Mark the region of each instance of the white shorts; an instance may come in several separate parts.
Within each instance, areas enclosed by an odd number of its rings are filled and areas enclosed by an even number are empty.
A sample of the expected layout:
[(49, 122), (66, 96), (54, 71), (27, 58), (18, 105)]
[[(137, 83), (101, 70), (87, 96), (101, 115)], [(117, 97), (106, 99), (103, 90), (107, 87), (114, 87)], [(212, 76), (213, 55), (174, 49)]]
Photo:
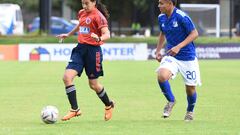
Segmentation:
[(199, 68), (198, 59), (196, 58), (192, 61), (184, 61), (178, 60), (175, 58), (171, 56), (165, 56), (161, 61), (160, 65), (157, 69), (156, 72), (159, 72), (159, 69), (164, 68), (165, 68), (171, 71), (172, 75), (173, 74), (171, 79), (174, 79), (176, 76), (178, 72), (180, 72), (183, 79), (185, 83), (185, 85), (194, 86), (201, 85), (200, 72)]

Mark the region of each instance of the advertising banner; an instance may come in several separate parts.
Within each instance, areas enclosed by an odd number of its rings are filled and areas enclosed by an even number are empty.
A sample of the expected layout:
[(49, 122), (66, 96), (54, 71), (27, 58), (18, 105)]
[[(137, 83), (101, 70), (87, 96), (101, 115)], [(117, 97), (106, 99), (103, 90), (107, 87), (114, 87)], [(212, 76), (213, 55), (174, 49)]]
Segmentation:
[(54, 44), (19, 44), (19, 61), (68, 61), (70, 57), (72, 49), (77, 45), (71, 44), (66, 44), (62, 45)]
[[(148, 59), (150, 60), (151, 59), (155, 59), (156, 57), (155, 52), (156, 54), (156, 47), (158, 46), (154, 45), (148, 45)], [(164, 54), (165, 53), (165, 49), (161, 49), (161, 54)]]
[[(240, 59), (240, 44), (210, 44), (204, 45), (200, 44), (196, 46), (196, 54), (199, 60), (200, 59)], [(155, 56), (156, 49), (156, 45), (148, 45), (148, 59), (155, 59), (156, 55)], [(166, 50), (162, 49), (162, 53), (166, 52), (164, 51)]]
[(104, 59), (107, 60), (147, 60), (148, 52), (147, 48), (147, 44), (145, 43), (107, 43), (102, 46), (103, 56)]
[[(20, 44), (19, 47), (19, 56), (18, 54), (19, 61), (69, 61), (72, 49), (77, 45), (75, 44)], [(148, 53), (147, 50), (147, 44), (143, 43), (136, 43), (138, 44), (130, 43), (107, 43), (103, 45), (102, 44), (102, 48), (103, 56), (104, 60), (147, 60)]]
[(207, 45), (198, 45), (196, 48), (196, 52), (199, 59), (240, 59), (240, 44), (209, 44)]
[(18, 60), (18, 46), (16, 45), (0, 45), (0, 60)]

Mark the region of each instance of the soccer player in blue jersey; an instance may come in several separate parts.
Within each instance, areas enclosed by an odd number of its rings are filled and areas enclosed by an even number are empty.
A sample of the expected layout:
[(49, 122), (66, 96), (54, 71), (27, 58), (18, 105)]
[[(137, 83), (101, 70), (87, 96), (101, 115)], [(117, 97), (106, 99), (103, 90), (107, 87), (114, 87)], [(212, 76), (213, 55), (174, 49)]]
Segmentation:
[[(188, 104), (186, 114), (184, 120), (189, 121), (193, 120), (193, 112), (197, 97), (196, 88), (197, 85), (201, 85), (200, 77), (200, 73), (199, 69), (198, 60), (196, 56), (195, 47), (193, 41), (198, 37), (198, 33), (192, 21), (189, 16), (179, 9), (175, 7), (177, 0), (159, 0), (159, 8), (161, 12), (158, 18), (159, 25), (160, 31), (159, 39), (156, 51), (156, 59), (160, 62), (160, 66), (157, 70), (158, 78), (158, 82), (161, 89), (164, 95), (168, 101), (164, 108), (163, 115), (164, 118), (168, 118), (170, 116), (172, 109), (176, 103), (176, 100), (173, 94), (168, 79), (174, 79), (178, 72), (180, 73), (184, 81), (186, 90)], [(164, 55), (161, 54), (160, 51), (164, 46), (165, 40), (167, 41), (166, 46), (166, 54)]]

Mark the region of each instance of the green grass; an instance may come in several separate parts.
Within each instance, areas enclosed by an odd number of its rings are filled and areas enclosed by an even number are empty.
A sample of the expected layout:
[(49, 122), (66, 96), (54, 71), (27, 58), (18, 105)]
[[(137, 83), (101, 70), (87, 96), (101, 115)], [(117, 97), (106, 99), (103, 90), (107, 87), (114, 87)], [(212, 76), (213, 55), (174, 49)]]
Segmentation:
[(106, 122), (103, 119), (104, 107), (93, 91), (88, 86), (88, 82), (84, 74), (82, 78), (77, 78), (75, 82), (77, 90), (78, 102), (82, 110), (83, 115), (66, 122), (59, 121), (55, 124), (49, 125), (42, 122), (40, 118), (40, 112), (43, 107), (47, 105), (56, 105), (60, 112), (60, 117), (64, 115), (68, 110), (69, 106), (61, 78), (66, 64), (65, 62), (6, 62), (0, 61), (0, 135), (66, 135), (68, 134), (81, 135), (155, 135), (159, 134), (166, 135), (240, 135), (240, 115), (239, 111), (240, 107), (240, 97), (239, 80), (240, 74), (239, 69), (240, 65), (240, 61), (236, 60), (217, 61), (213, 60), (207, 61), (200, 61), (200, 65), (203, 85), (197, 88), (198, 94), (198, 98), (197, 105), (195, 109), (195, 120), (189, 123), (183, 122), (187, 102), (183, 83), (180, 76), (171, 82), (174, 94), (177, 100), (177, 103), (170, 118), (165, 120), (161, 118), (162, 110), (166, 102), (165, 98), (161, 93), (156, 81), (156, 75), (154, 71), (157, 67), (158, 63), (154, 61), (108, 61), (104, 62), (105, 76), (100, 80), (105, 87), (110, 97), (116, 101), (116, 108), (113, 115), (113, 120)]
[[(28, 35), (24, 36), (0, 36), (0, 44), (10, 44), (29, 43), (58, 43), (58, 39), (54, 36), (45, 36), (31, 35)], [(140, 38), (127, 37), (123, 38), (119, 37), (114, 37), (107, 41), (109, 43), (144, 43), (153, 44), (153, 45), (157, 44), (158, 38), (158, 37), (154, 36), (156, 37)], [(214, 37), (199, 37), (195, 42), (195, 43), (199, 44), (203, 44), (216, 43), (214, 44), (221, 43), (240, 43), (240, 39), (239, 37), (235, 37), (231, 39), (227, 37), (216, 38)], [(77, 41), (77, 36), (72, 36), (64, 40), (64, 43), (76, 43)]]

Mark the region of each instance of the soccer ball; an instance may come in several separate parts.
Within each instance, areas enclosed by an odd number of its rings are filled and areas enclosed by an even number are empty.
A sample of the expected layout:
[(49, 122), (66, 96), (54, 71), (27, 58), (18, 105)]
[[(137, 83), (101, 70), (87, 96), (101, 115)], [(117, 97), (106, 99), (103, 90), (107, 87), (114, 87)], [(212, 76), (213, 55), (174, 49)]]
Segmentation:
[(52, 124), (56, 122), (57, 122), (59, 112), (57, 108), (54, 106), (49, 105), (49, 106), (44, 107), (41, 112), (41, 118), (44, 123), (48, 124)]

